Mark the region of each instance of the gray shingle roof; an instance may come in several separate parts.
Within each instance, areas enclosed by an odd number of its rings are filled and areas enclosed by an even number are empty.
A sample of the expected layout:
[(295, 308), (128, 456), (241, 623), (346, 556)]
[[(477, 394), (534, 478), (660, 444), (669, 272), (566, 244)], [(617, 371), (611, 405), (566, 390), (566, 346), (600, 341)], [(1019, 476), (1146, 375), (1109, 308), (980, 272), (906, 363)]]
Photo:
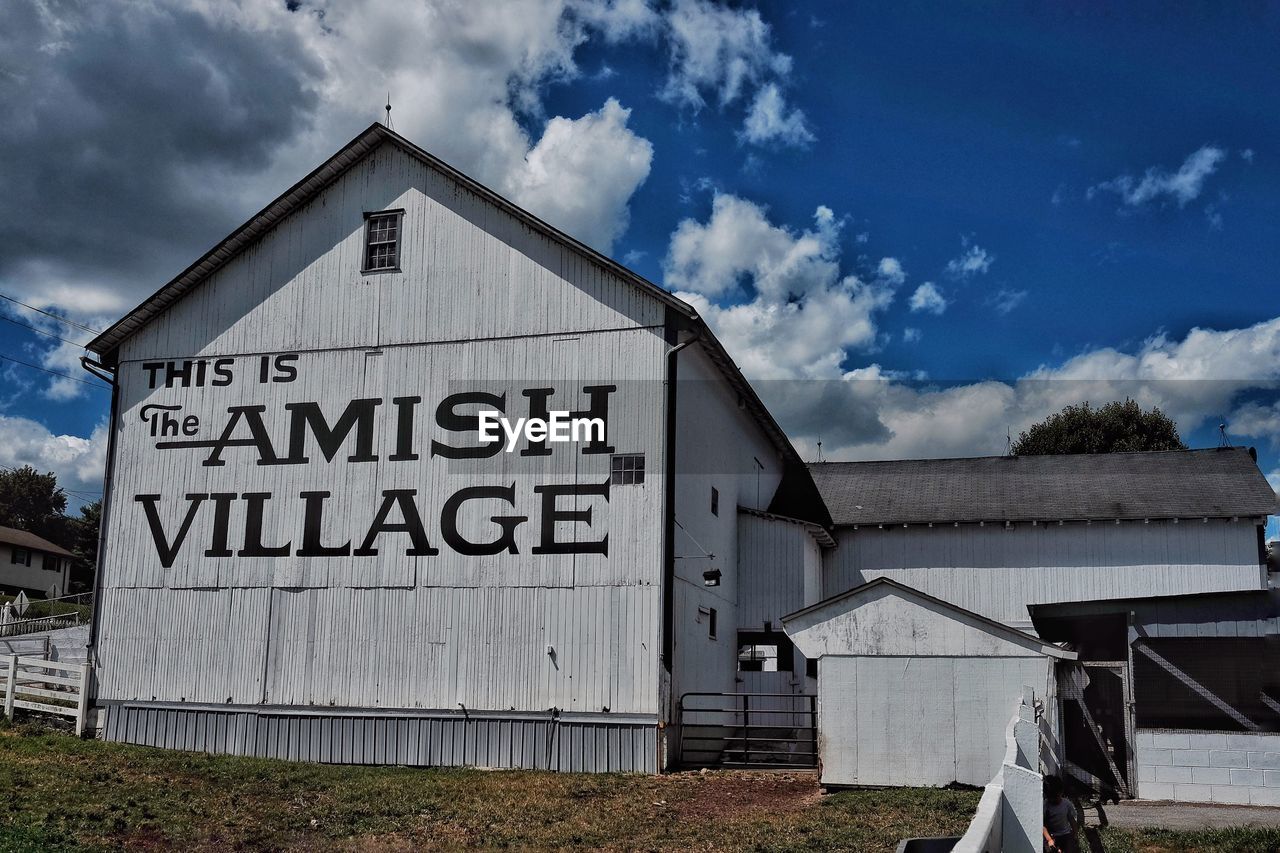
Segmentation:
[(1277, 496), (1257, 466), (1251, 451), (1245, 447), (1164, 452), (815, 463), (809, 467), (836, 525), (862, 524), (1021, 520), (1060, 520), (1256, 516), (1280, 513)]
[(75, 557), (73, 553), (31, 532), (11, 527), (0, 526), (0, 543), (8, 544), (34, 551), (46, 552), (65, 557)]

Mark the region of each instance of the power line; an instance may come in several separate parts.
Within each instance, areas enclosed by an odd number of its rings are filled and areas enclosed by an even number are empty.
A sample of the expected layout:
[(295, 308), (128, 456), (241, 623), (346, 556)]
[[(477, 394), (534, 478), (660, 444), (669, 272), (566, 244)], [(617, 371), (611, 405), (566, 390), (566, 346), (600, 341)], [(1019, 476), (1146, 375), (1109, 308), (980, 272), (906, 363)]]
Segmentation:
[(4, 315), (0, 315), (0, 319), (13, 324), (25, 327), (40, 334), (48, 336), (60, 341), (84, 348), (84, 344), (79, 342), (64, 338), (42, 329), (38, 327)]
[(28, 309), (52, 318), (61, 322), (78, 328), (96, 335), (101, 334), (101, 331), (53, 313), (27, 304), (4, 294), (0, 294), (0, 298), (7, 300)]
[(110, 387), (104, 384), (80, 379), (65, 373), (53, 370), (10, 357), (6, 355), (0, 354), (0, 359), (56, 376), (75, 382), (110, 391)]

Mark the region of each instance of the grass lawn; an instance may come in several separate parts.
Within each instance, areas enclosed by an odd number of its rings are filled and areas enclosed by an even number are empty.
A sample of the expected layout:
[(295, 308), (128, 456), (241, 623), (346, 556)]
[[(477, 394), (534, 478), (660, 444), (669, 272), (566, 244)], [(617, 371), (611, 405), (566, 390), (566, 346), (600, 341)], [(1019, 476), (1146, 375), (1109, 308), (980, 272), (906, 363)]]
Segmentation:
[[(557, 774), (527, 771), (346, 767), (191, 754), (77, 739), (32, 725), (0, 728), (0, 853), (118, 849), (410, 850), (495, 849), (724, 850), (892, 850), (906, 836), (960, 834), (976, 808), (979, 792), (930, 789), (862, 790), (821, 796), (813, 777), (801, 774), (717, 772), (661, 776)], [(1108, 851), (1277, 850), (1280, 836), (1231, 831), (1151, 837), (1108, 831), (1104, 836)]]

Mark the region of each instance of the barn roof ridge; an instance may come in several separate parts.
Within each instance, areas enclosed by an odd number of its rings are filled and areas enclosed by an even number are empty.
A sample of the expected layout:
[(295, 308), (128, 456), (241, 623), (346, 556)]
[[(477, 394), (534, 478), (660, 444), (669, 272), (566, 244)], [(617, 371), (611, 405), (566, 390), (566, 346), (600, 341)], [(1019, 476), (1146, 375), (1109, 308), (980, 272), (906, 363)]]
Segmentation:
[(695, 331), (700, 347), (742, 396), (744, 404), (787, 462), (794, 466), (797, 476), (810, 482), (801, 487), (817, 500), (807, 501), (819, 524), (831, 524), (805, 463), (734, 360), (697, 311), (691, 305), (613, 259), (541, 219), (377, 121), (337, 151), (331, 157), (267, 205), (158, 290), (127, 313), (87, 344), (86, 349), (105, 357), (115, 351), (119, 345), (227, 263), (249, 248), (283, 219), (319, 195), (348, 170), (386, 142), (393, 145), (548, 237), (637, 287), (675, 312)]

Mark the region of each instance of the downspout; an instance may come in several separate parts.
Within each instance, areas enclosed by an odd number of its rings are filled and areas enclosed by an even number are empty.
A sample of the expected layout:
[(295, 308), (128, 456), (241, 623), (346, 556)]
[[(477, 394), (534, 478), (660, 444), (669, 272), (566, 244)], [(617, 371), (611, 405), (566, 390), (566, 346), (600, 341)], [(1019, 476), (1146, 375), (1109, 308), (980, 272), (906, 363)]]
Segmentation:
[[(677, 400), (678, 352), (700, 339), (700, 331), (696, 329), (689, 338), (670, 347), (666, 353), (664, 388), (665, 401), (663, 507), (662, 607), (661, 630), (661, 664), (666, 676), (666, 703), (661, 702), (662, 696), (660, 687), (660, 704), (665, 704), (659, 722), (660, 729), (669, 724), (674, 705), (671, 680), (674, 640), (675, 522), (675, 503)], [(657, 769), (663, 770), (663, 737), (659, 736)], [(680, 329), (671, 323), (668, 327), (668, 342), (674, 341)]]
[(663, 540), (663, 610), (662, 665), (669, 674), (672, 670), (675, 557), (675, 486), (676, 468), (675, 445), (677, 421), (677, 391), (678, 365), (677, 356), (679, 352), (701, 338), (696, 330), (692, 336), (670, 348), (666, 353), (665, 400), (666, 415), (664, 449)]
[[(108, 431), (108, 439), (98, 545), (97, 564), (94, 568), (93, 593), (93, 613), (91, 619), (89, 637), (86, 648), (87, 658), (90, 664), (96, 665), (95, 645), (102, 611), (101, 591), (103, 574), (102, 570), (106, 547), (116, 448), (116, 427), (119, 398), (119, 387), (115, 370), (84, 355), (81, 359), (82, 367), (96, 377), (109, 383), (112, 389)], [(90, 691), (90, 705), (95, 697), (96, 689), (96, 678), (90, 681), (94, 689)]]

